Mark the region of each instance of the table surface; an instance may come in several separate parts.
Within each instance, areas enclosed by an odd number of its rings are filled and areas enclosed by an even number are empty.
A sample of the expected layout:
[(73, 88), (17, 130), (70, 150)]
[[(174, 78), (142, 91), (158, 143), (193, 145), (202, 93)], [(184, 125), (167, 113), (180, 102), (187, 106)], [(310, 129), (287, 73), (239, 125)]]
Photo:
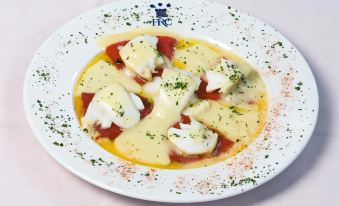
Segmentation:
[[(27, 67), (36, 50), (47, 37), (57, 28), (77, 15), (110, 1), (102, 0), (37, 0), (33, 1), (19, 0), (6, 1), (0, 0), (0, 95), (0, 155), (0, 205), (83, 205), (96, 205), (100, 206), (109, 205), (160, 205), (156, 203), (129, 198), (109, 192), (92, 185), (73, 175), (52, 159), (36, 140), (24, 116), (22, 97), (22, 86)], [(335, 122), (339, 122), (339, 107), (335, 106), (339, 99), (338, 84), (339, 68), (339, 46), (338, 42), (339, 32), (339, 1), (331, 0), (326, 1), (310, 0), (289, 0), (281, 1), (259, 0), (254, 1), (238, 0), (220, 1), (247, 12), (272, 25), (292, 41), (303, 54), (309, 63), (315, 75), (318, 84), (320, 96), (320, 110), (318, 123), (312, 138), (304, 151), (290, 167), (277, 177), (254, 190), (231, 198), (207, 203), (201, 203), (201, 205), (267, 205), (271, 206), (282, 205), (339, 205), (338, 195), (339, 187), (339, 156), (337, 152), (339, 148), (339, 132), (335, 128)]]

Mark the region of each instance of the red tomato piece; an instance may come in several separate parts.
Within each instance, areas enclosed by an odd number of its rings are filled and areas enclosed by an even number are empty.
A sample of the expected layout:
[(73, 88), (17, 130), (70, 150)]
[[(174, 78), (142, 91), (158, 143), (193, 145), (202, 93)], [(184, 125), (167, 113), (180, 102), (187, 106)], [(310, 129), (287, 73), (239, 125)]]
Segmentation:
[(145, 98), (139, 95), (138, 95), (142, 101), (144, 105), (144, 109), (140, 111), (140, 117), (141, 119), (148, 115), (149, 114), (150, 114), (153, 108), (153, 104), (152, 104)]
[(191, 121), (189, 116), (183, 115), (181, 115), (181, 120), (173, 125), (172, 127), (179, 129), (180, 129), (180, 123), (186, 124), (190, 124)]
[(163, 68), (160, 68), (156, 69), (154, 73), (152, 73), (152, 77), (161, 77), (164, 69)]
[(122, 133), (122, 129), (118, 126), (116, 124), (112, 123), (110, 128), (104, 129), (101, 128), (101, 125), (97, 125), (96, 124), (95, 129), (99, 134), (100, 135), (96, 138), (100, 138), (107, 137), (111, 140), (113, 140)]
[(185, 115), (181, 115), (181, 123), (186, 124), (190, 124), (191, 122), (191, 121), (190, 117)]
[(222, 97), (220, 97), (220, 93), (216, 90), (212, 92), (206, 92), (207, 82), (203, 79), (201, 79), (201, 84), (200, 82), (199, 88), (196, 92), (197, 97), (201, 99), (203, 99), (218, 100)]
[(158, 51), (165, 56), (170, 59), (172, 58), (174, 53), (174, 49), (176, 45), (177, 41), (176, 39), (168, 36), (157, 36), (158, 40), (157, 47)]
[(174, 152), (170, 152), (170, 159), (172, 162), (187, 163), (188, 163), (200, 160), (204, 158), (202, 155), (186, 156), (179, 154), (178, 153), (173, 151)]
[(227, 151), (233, 146), (234, 142), (228, 139), (225, 135), (218, 131), (214, 129), (211, 129), (213, 132), (218, 134), (218, 140), (217, 145), (212, 155), (213, 156), (217, 156)]
[(112, 44), (106, 48), (106, 52), (109, 57), (110, 57), (114, 64), (118, 69), (122, 69), (125, 66), (120, 56), (118, 47), (120, 46), (124, 46), (130, 41), (123, 41), (119, 42)]
[(143, 79), (139, 76), (137, 75), (133, 78), (138, 84), (143, 85), (146, 83), (146, 80)]
[(176, 122), (178, 123), (176, 123), (171, 127), (177, 128), (175, 129), (180, 129), (180, 122)]
[(85, 114), (87, 110), (87, 109), (95, 94), (93, 93), (81, 93), (81, 98), (83, 105), (83, 110)]

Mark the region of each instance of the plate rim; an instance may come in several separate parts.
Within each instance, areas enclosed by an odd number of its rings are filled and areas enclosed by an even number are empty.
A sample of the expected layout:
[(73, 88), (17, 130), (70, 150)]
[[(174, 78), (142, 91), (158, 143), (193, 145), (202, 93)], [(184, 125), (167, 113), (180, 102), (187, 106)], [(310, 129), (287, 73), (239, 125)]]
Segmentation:
[[(67, 21), (51, 33), (49, 35), (38, 48), (35, 52), (26, 70), (23, 87), (23, 100), (25, 115), (31, 129), (35, 137), (49, 155), (70, 172), (82, 179), (102, 189), (125, 196), (143, 200), (170, 203), (189, 203), (206, 202), (228, 198), (245, 193), (258, 187), (263, 185), (276, 177), (285, 171), (300, 155), (304, 150), (312, 137), (318, 122), (319, 116), (319, 108), (320, 104), (319, 95), (319, 88), (313, 71), (308, 62), (304, 56), (293, 42), (289, 40), (286, 36), (274, 27), (259, 18), (241, 10), (237, 11), (249, 16), (264, 24), (271, 29), (275, 30), (283, 39), (291, 44), (300, 55), (300, 56), (307, 66), (312, 78), (312, 82), (314, 82), (315, 88), (313, 88), (315, 92), (313, 95), (315, 98), (314, 105), (314, 122), (307, 130), (309, 134), (304, 136), (305, 140), (298, 150), (293, 156), (289, 156), (289, 161), (285, 161), (283, 165), (280, 165), (280, 170), (270, 174), (270, 175), (263, 179), (257, 184), (243, 190), (240, 190), (231, 194), (226, 194), (218, 196), (212, 196), (208, 195), (198, 198), (190, 199), (189, 197), (184, 200), (182, 199), (172, 199), (160, 198), (155, 196), (142, 194), (138, 194), (134, 192), (130, 193), (101, 183), (92, 179), (85, 174), (73, 168), (68, 164), (53, 150), (51, 150), (49, 145), (43, 139), (40, 134), (39, 136), (38, 128), (33, 125), (34, 120), (29, 111), (30, 107), (29, 107), (27, 95), (28, 95), (28, 85), (30, 68), (33, 67), (33, 61), (38, 52), (42, 48), (46, 45), (55, 34), (59, 32), (62, 28), (76, 20), (80, 17), (100, 9), (123, 1), (124, 0), (119, 0), (114, 2), (101, 5), (80, 14)], [(208, 1), (204, 1), (222, 6), (228, 6), (228, 4), (212, 1)], [(130, 1), (125, 1), (125, 3), (132, 2)], [(203, 0), (198, 0), (202, 2)]]

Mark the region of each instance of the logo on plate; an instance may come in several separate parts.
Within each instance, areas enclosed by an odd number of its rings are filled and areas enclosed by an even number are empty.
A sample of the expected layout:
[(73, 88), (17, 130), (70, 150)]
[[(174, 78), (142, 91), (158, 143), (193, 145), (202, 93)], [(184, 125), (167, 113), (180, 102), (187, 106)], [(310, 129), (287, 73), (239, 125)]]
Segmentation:
[(172, 25), (172, 20), (169, 18), (167, 13), (169, 8), (171, 7), (171, 4), (169, 3), (165, 4), (161, 3), (159, 3), (155, 5), (153, 4), (151, 4), (150, 7), (154, 9), (156, 15), (155, 15), (156, 17), (152, 19), (152, 22), (153, 26), (163, 26), (167, 27), (171, 25)]

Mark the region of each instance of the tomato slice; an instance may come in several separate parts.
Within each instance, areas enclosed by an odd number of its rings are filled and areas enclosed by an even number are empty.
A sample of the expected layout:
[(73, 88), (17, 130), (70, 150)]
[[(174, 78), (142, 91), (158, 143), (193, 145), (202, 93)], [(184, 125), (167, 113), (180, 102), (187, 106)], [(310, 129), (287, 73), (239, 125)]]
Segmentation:
[(229, 150), (234, 144), (234, 142), (230, 140), (222, 133), (217, 130), (213, 129), (211, 129), (213, 132), (218, 134), (218, 140), (217, 145), (212, 155), (213, 156), (217, 156)]
[(182, 123), (186, 124), (190, 124), (191, 122), (191, 121), (190, 117), (185, 115), (181, 115), (181, 117)]
[(176, 45), (177, 41), (176, 39), (168, 36), (157, 36), (158, 40), (157, 47), (158, 51), (165, 56), (170, 59), (172, 58), (174, 53), (174, 49)]
[(110, 57), (113, 62), (113, 63), (118, 69), (122, 69), (125, 66), (120, 56), (118, 47), (120, 46), (124, 46), (130, 41), (122, 41), (120, 42), (119, 42), (112, 44), (106, 48), (106, 52), (109, 57)]
[(201, 84), (200, 82), (199, 88), (196, 92), (197, 97), (201, 99), (220, 100), (219, 99), (221, 98), (220, 93), (216, 90), (212, 92), (206, 92), (206, 88), (208, 83), (203, 79), (201, 79)]
[(178, 152), (171, 151), (173, 152), (170, 152), (169, 156), (171, 161), (174, 162), (184, 163), (188, 163), (200, 160), (204, 158), (204, 156), (203, 155), (187, 156), (182, 155), (177, 153)]
[(144, 105), (144, 109), (140, 111), (140, 117), (141, 119), (148, 115), (149, 114), (150, 114), (153, 108), (153, 104), (148, 101), (145, 97), (138, 95), (139, 97), (142, 101)]
[(157, 68), (153, 74), (152, 72), (152, 76), (153, 78), (156, 77), (161, 77), (164, 69), (162, 68), (158, 68), (158, 70)]
[(190, 124), (191, 121), (189, 116), (183, 115), (182, 113), (180, 121), (174, 124), (172, 127), (179, 129), (180, 129), (180, 123), (186, 124)]
[(84, 115), (86, 113), (87, 109), (95, 94), (96, 93), (81, 93), (81, 97), (83, 105), (83, 107)]
[(138, 84), (143, 85), (146, 83), (146, 80), (143, 79), (139, 76), (137, 75), (134, 77), (133, 78)]
[(102, 138), (107, 137), (111, 140), (113, 140), (122, 133), (122, 129), (118, 126), (116, 124), (112, 123), (110, 128), (104, 129), (101, 128), (101, 125), (97, 125), (96, 124), (95, 129), (99, 134), (100, 135), (96, 138)]

